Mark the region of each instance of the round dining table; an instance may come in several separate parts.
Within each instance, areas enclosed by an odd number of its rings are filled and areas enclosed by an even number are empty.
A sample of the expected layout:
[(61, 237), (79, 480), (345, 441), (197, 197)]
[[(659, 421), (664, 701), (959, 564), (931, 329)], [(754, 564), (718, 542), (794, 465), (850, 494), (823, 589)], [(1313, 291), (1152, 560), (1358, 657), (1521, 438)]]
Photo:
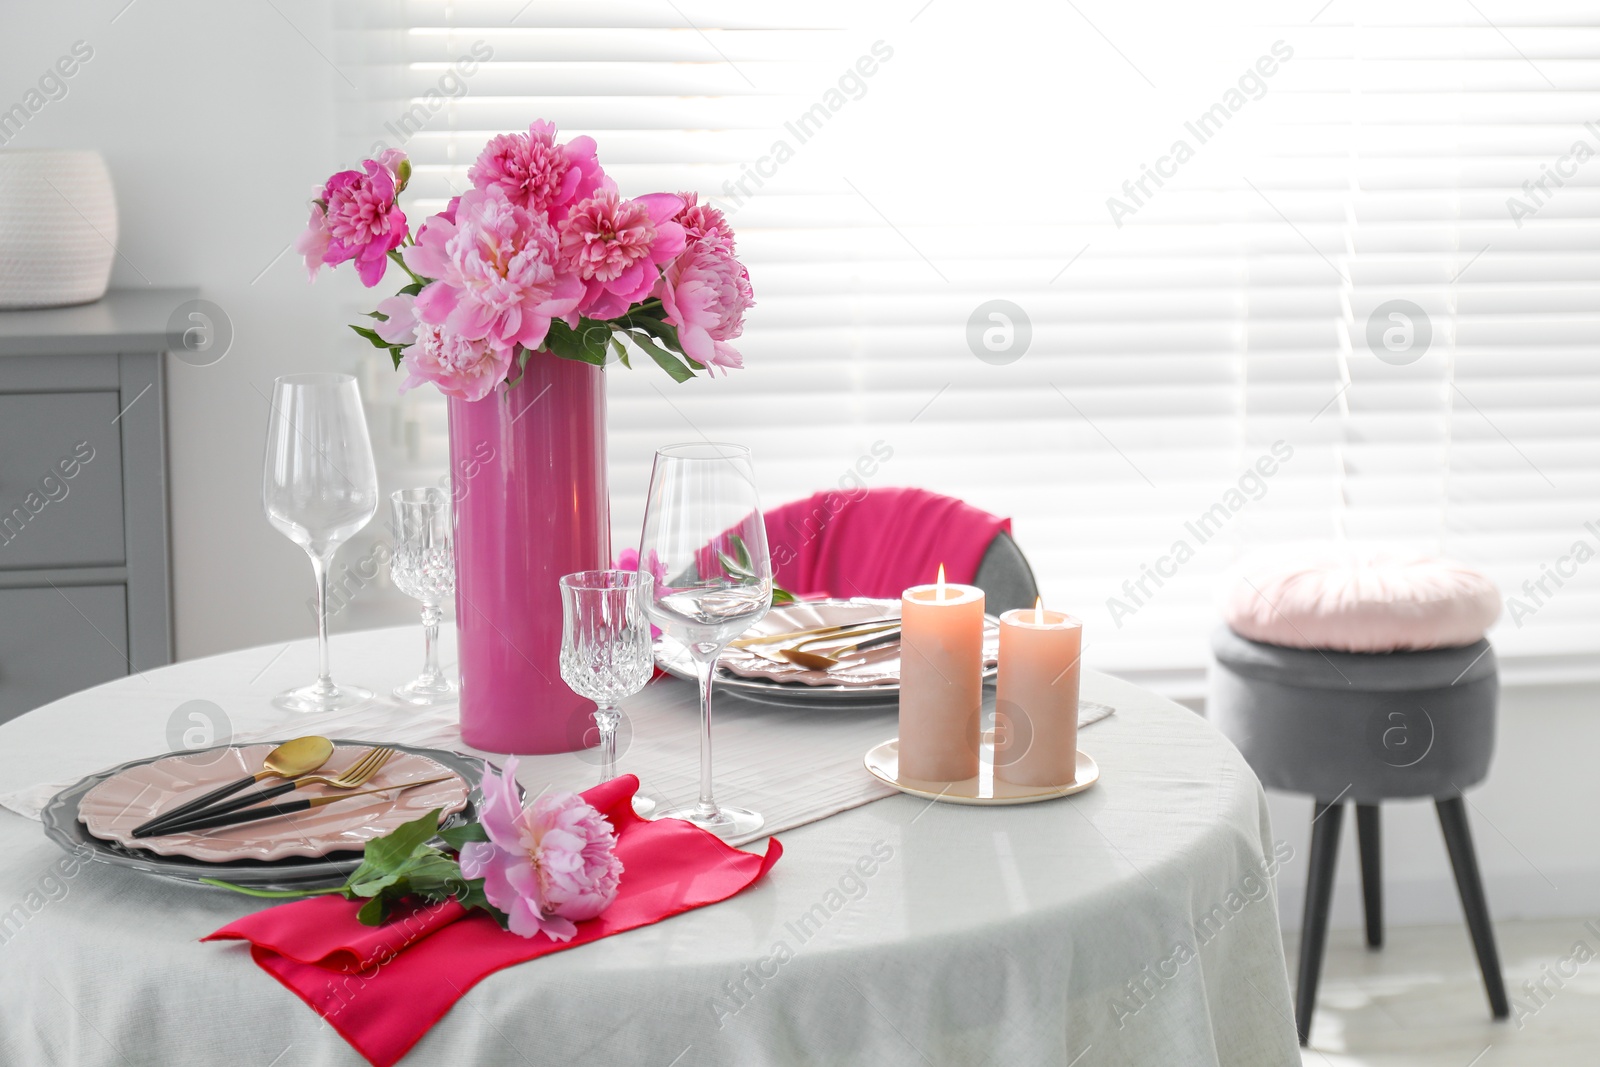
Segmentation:
[[(765, 795), (778, 831), (784, 854), (766, 876), (732, 899), (493, 973), (468, 992), (407, 1055), (402, 1064), (881, 1067), (885, 1065), (1299, 1065), (1273, 877), (1298, 857), (1271, 833), (1262, 788), (1237, 751), (1199, 714), (1120, 679), (1086, 670), (1082, 695), (1116, 710), (1080, 731), (1078, 746), (1098, 763), (1100, 780), (1084, 792), (1038, 804), (983, 808), (873, 792), (859, 738), (894, 736), (895, 707), (778, 707), (718, 696), (718, 791), (730, 803)], [(251, 961), (247, 946), (199, 939), (267, 902), (95, 862), (69, 864), (35, 818), (0, 808), (0, 1065), (360, 1065), (364, 1059), (323, 1019)], [(272, 694), (315, 675), (315, 642), (297, 640), (147, 670), (62, 699), (0, 725), (0, 795), (42, 794), (109, 765), (236, 736), (296, 736), (300, 722), (270, 704)], [(632, 700), (620, 765), (664, 801), (692, 784), (698, 712), (692, 684), (663, 676)], [(334, 676), (384, 693), (417, 672), (421, 635), (411, 628), (341, 634), (332, 641)], [(592, 752), (523, 759), (519, 777), (528, 788), (583, 788), (599, 773)], [(418, 712), (381, 703), (367, 713), (408, 728)]]

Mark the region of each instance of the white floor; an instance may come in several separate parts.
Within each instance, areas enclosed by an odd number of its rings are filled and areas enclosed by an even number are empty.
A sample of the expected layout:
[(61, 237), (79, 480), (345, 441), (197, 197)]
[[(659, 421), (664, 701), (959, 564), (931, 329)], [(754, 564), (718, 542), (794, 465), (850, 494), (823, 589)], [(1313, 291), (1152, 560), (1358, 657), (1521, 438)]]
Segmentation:
[[(1492, 1020), (1465, 925), (1392, 928), (1382, 950), (1367, 950), (1360, 930), (1331, 930), (1308, 1048), (1301, 1060), (1306, 1067), (1561, 1067), (1600, 1064), (1600, 921), (1570, 920), (1500, 922), (1495, 925), (1513, 1017), (1499, 1023)], [(1293, 935), (1285, 935), (1292, 979), (1299, 945)]]

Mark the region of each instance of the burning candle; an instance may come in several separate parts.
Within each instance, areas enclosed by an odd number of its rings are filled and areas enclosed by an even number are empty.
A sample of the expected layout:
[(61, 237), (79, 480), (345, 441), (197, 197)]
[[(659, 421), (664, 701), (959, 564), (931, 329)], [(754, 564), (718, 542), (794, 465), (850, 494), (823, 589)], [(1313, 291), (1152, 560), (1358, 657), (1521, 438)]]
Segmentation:
[(903, 592), (898, 756), (900, 777), (931, 781), (959, 781), (977, 776), (979, 765), (984, 613), (984, 592), (977, 587), (946, 583), (942, 564), (936, 584), (912, 587)]
[(995, 778), (1027, 786), (1071, 785), (1075, 776), (1082, 623), (1064, 613), (1043, 609), (1041, 599), (1033, 609), (1015, 609), (1001, 615), (994, 755)]

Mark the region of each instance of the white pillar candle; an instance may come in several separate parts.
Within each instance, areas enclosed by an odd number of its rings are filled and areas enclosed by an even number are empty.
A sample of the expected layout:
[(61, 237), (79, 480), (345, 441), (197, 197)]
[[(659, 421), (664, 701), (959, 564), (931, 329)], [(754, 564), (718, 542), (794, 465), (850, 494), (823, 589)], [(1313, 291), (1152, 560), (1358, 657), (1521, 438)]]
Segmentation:
[(1045, 610), (1038, 602), (1034, 608), (1010, 610), (1001, 616), (994, 755), (995, 778), (1027, 786), (1071, 785), (1075, 777), (1082, 624), (1079, 620), (1060, 612)]
[(913, 587), (903, 592), (898, 756), (900, 777), (929, 781), (961, 781), (978, 775), (981, 726), (984, 594), (978, 587), (945, 583), (942, 565), (936, 584)]

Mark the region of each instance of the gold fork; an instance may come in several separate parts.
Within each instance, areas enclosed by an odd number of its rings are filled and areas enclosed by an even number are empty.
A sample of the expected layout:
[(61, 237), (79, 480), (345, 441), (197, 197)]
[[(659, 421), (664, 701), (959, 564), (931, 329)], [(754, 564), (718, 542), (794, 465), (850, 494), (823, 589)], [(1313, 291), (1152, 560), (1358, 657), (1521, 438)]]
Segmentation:
[(397, 752), (393, 747), (373, 747), (348, 768), (332, 776), (308, 774), (295, 779), (251, 792), (198, 812), (179, 821), (158, 825), (149, 830), (133, 832), (135, 837), (156, 836), (184, 832), (190, 822), (232, 812), (287, 793), (309, 784), (320, 784), (341, 790), (355, 789), (369, 782)]
[(299, 788), (303, 784), (319, 783), (338, 789), (353, 789), (365, 784), (396, 754), (397, 750), (391, 747), (375, 747), (370, 749), (359, 759), (348, 768), (334, 776), (314, 775), (305, 775), (286, 783), (263, 790), (256, 800), (266, 795), (273, 795)]

